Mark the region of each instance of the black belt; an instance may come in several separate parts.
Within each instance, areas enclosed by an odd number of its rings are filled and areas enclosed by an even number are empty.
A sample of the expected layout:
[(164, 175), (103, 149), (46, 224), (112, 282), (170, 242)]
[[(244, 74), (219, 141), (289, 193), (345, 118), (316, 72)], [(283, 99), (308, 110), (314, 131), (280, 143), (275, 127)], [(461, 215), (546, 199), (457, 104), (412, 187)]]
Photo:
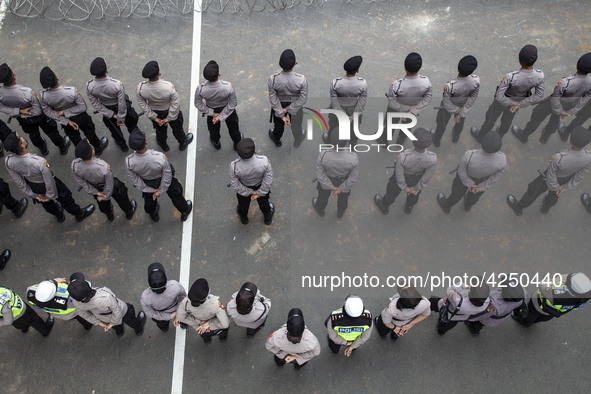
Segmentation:
[(178, 305), (179, 303), (179, 301), (175, 300), (175, 302), (169, 306), (161, 310), (154, 310), (158, 312), (163, 312), (168, 310)]
[(100, 314), (98, 315), (107, 316), (112, 314), (112, 312), (108, 312), (106, 313), (98, 313)]
[(161, 177), (156, 179), (150, 180), (148, 180), (141, 178), (146, 185), (153, 188), (159, 188), (161, 183), (161, 179), (162, 179)]
[(247, 185), (243, 183), (243, 182), (239, 180), (242, 185), (253, 190), (259, 190), (262, 185), (262, 181), (256, 185), (252, 186)]
[(470, 179), (477, 185), (487, 180), (489, 177), (476, 178), (474, 177), (469, 176)]
[(524, 95), (519, 97), (511, 96), (506, 93), (503, 95), (506, 97), (514, 99), (517, 101), (521, 101), (516, 99), (519, 99), (523, 99), (531, 96), (532, 94), (531, 90), (529, 91), (527, 91)]
[(90, 183), (91, 185), (99, 191), (102, 192), (104, 190), (105, 184), (106, 183), (102, 183), (94, 184)]
[(334, 186), (337, 187), (344, 183), (348, 177), (348, 174), (347, 176), (341, 177), (328, 177)]

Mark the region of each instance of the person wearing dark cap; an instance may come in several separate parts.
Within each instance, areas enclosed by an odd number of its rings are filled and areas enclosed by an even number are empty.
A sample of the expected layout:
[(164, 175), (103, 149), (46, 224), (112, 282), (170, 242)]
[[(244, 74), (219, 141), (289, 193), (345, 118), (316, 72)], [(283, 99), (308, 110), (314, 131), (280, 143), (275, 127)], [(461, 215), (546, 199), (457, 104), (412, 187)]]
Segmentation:
[(86, 102), (76, 88), (67, 86), (61, 86), (58, 78), (54, 72), (48, 67), (44, 67), (40, 73), (40, 80), (41, 84), (44, 89), (39, 94), (39, 99), (42, 109), (46, 116), (60, 124), (73, 144), (76, 145), (81, 141), (79, 130), (81, 130), (95, 149), (95, 153), (98, 157), (105, 150), (108, 145), (108, 140), (105, 136), (100, 139), (96, 136), (95, 126), (90, 115), (88, 115)]
[[(340, 77), (333, 80), (330, 87), (330, 97), (331, 103), (329, 108), (344, 111), (352, 123), (354, 113), (358, 113), (361, 121), (361, 116), (366, 104), (367, 98), (367, 91), (368, 89), (366, 80), (356, 76), (358, 72), (363, 60), (361, 56), (355, 56), (350, 58), (345, 62), (343, 67), (346, 73), (345, 77)], [(323, 135), (324, 143), (330, 144), (330, 135), (335, 128), (339, 125), (337, 117), (333, 114), (329, 114), (329, 131)], [(351, 144), (355, 145), (358, 140), (354, 132), (351, 136)]]
[(71, 162), (71, 170), (76, 181), (83, 189), (97, 200), (100, 211), (106, 215), (109, 221), (115, 220), (113, 204), (110, 199), (113, 198), (126, 215), (127, 221), (132, 219), (137, 207), (136, 201), (129, 199), (127, 186), (112, 174), (110, 165), (103, 160), (99, 158), (94, 157), (94, 150), (86, 138), (76, 145), (75, 151), (76, 159)]
[(137, 128), (138, 120), (138, 115), (133, 107), (128, 95), (126, 93), (122, 82), (108, 76), (108, 70), (105, 60), (101, 57), (96, 57), (90, 65), (90, 73), (95, 77), (87, 82), (86, 87), (86, 93), (91, 104), (96, 112), (100, 113), (104, 124), (109, 130), (113, 138), (124, 153), (129, 150), (127, 144), (120, 127), (125, 124), (126, 128), (130, 132)]
[(0, 271), (2, 271), (5, 267), (7, 263), (10, 259), (11, 255), (11, 251), (8, 249), (4, 249), (0, 255)]
[(0, 326), (6, 326), (11, 325), (24, 333), (28, 332), (30, 325), (44, 336), (48, 336), (51, 331), (54, 324), (54, 317), (50, 315), (47, 320), (41, 319), (31, 306), (27, 306), (21, 297), (6, 287), (0, 285)]
[[(418, 116), (422, 110), (428, 106), (432, 100), (432, 85), (428, 77), (419, 74), (422, 64), (422, 58), (418, 53), (410, 52), (406, 58), (404, 64), (406, 75), (392, 83), (387, 94), (388, 100), (388, 107), (386, 112), (390, 112), (409, 113)], [(406, 135), (400, 131), (395, 144), (403, 144), (406, 139)], [(398, 120), (401, 123), (407, 123), (406, 118)]]
[(43, 158), (28, 152), (28, 143), (14, 131), (5, 140), (6, 149), (13, 153), (5, 158), (5, 164), (8, 171), (14, 181), (22, 191), (36, 202), (40, 202), (45, 210), (56, 217), (60, 223), (65, 220), (64, 210), (76, 217), (76, 221), (80, 222), (92, 214), (96, 207), (92, 204), (82, 208), (75, 202), (70, 190), (58, 177), (54, 175), (47, 161)]
[(26, 197), (23, 197), (20, 201), (15, 199), (10, 192), (9, 186), (0, 176), (0, 215), (2, 212), (2, 207), (5, 206), (12, 211), (17, 218), (21, 218), (28, 206), (28, 201)]
[(502, 145), (502, 137), (495, 131), (491, 131), (483, 138), (481, 143), (482, 149), (474, 149), (466, 151), (461, 158), (457, 168), (456, 175), (453, 181), (451, 193), (447, 199), (443, 193), (437, 194), (437, 200), (440, 206), (446, 214), (449, 214), (451, 207), (464, 198), (464, 210), (469, 211), (473, 205), (477, 203), (482, 194), (493, 186), (502, 176), (507, 163), (505, 154), (499, 151)]
[(587, 74), (591, 72), (591, 53), (587, 53), (580, 58), (577, 64), (577, 68), (575, 73), (560, 80), (554, 89), (552, 95), (547, 97), (538, 103), (533, 110), (529, 121), (523, 130), (514, 124), (511, 130), (512, 134), (516, 137), (523, 143), (527, 143), (529, 135), (533, 134), (545, 118), (550, 116), (549, 121), (542, 131), (539, 142), (544, 144), (552, 134), (558, 130), (559, 134), (563, 141), (567, 140), (574, 127), (582, 125), (572, 121), (567, 131), (562, 122), (569, 116), (576, 115), (585, 105), (591, 97), (591, 77)]
[(4, 146), (3, 142), (4, 140), (12, 131), (5, 122), (0, 119), (0, 158), (4, 156)]
[(373, 330), (373, 323), (371, 311), (365, 309), (363, 301), (359, 296), (351, 294), (346, 298), (343, 306), (333, 311), (324, 323), (327, 328), (327, 338), (329, 347), (334, 354), (338, 353), (342, 345), (345, 347), (344, 354), (346, 357), (350, 357), (353, 351), (359, 348), (368, 341)]
[(167, 143), (167, 125), (170, 125), (175, 139), (179, 142), (179, 151), (184, 151), (193, 140), (193, 133), (185, 134), (183, 127), (183, 115), (180, 109), (179, 95), (173, 83), (160, 79), (161, 74), (157, 61), (151, 61), (147, 63), (142, 71), (142, 77), (149, 79), (138, 84), (136, 88), (136, 95), (140, 106), (142, 110), (151, 121), (153, 126), (156, 131), (156, 139), (158, 144), (165, 153), (170, 149)]
[[(519, 109), (528, 107), (539, 102), (543, 99), (544, 91), (544, 73), (540, 70), (532, 68), (537, 59), (537, 48), (533, 45), (526, 45), (519, 51), (519, 62), (522, 69), (511, 72), (505, 75), (497, 87), (495, 96), (486, 113), (485, 120), (480, 129), (473, 127), (471, 129), (471, 134), (479, 143), (487, 133), (492, 130), (497, 119), (502, 115), (500, 126), (497, 130), (501, 137), (505, 135), (509, 130), (514, 117)], [(532, 95), (532, 88), (534, 92)]]
[(358, 182), (360, 173), (359, 158), (357, 153), (347, 149), (349, 141), (343, 140), (339, 140), (339, 129), (338, 127), (333, 130), (331, 135), (332, 149), (319, 153), (316, 165), (316, 174), (318, 195), (312, 199), (312, 205), (318, 215), (323, 217), (330, 197), (337, 197), (337, 217), (342, 218), (348, 206), (348, 200), (352, 189)]
[(225, 121), (230, 136), (234, 144), (234, 150), (236, 150), (238, 142), (244, 137), (239, 129), (238, 115), (235, 109), (237, 105), (237, 100), (233, 85), (229, 82), (219, 79), (219, 65), (214, 60), (210, 60), (204, 68), (203, 75), (207, 81), (199, 85), (195, 91), (194, 106), (205, 116), (207, 116), (207, 124), (210, 135), (210, 141), (217, 150), (221, 149), (220, 137), (221, 122)]
[(227, 339), (229, 327), (229, 319), (221, 301), (219, 301), (219, 297), (211, 294), (208, 282), (203, 278), (198, 278), (192, 285), (186, 298), (182, 300), (178, 308), (174, 322), (175, 328), (184, 323), (195, 329), (202, 338), (205, 343), (211, 342), (213, 336), (218, 336), (221, 341)]
[(164, 268), (162, 264), (156, 262), (149, 265), (148, 270), (148, 281), (149, 287), (143, 291), (140, 300), (144, 313), (156, 323), (158, 328), (164, 332), (169, 330), (170, 321), (175, 319), (178, 308), (181, 302), (186, 296), (186, 292), (183, 286), (177, 280), (168, 280)]
[(437, 163), (437, 155), (425, 148), (430, 147), (432, 140), (432, 136), (430, 132), (423, 128), (418, 128), (413, 133), (418, 140), (413, 142), (414, 148), (403, 151), (398, 156), (394, 166), (394, 173), (389, 179), (384, 197), (378, 194), (374, 195), (374, 203), (385, 216), (389, 211), (389, 206), (393, 203), (401, 191), (404, 190), (407, 196), (404, 211), (406, 214), (410, 214), (414, 206), (418, 201), (421, 192), (433, 175), (435, 171)]
[(564, 193), (571, 190), (580, 183), (591, 168), (591, 152), (583, 149), (591, 140), (591, 132), (582, 127), (577, 127), (571, 134), (570, 139), (571, 147), (556, 153), (550, 158), (550, 162), (546, 170), (535, 178), (528, 186), (527, 190), (519, 201), (510, 193), (505, 200), (517, 216), (521, 215), (523, 210), (528, 207), (540, 196), (547, 191), (548, 192), (544, 199), (540, 211), (544, 214), (548, 213), (549, 209), (557, 203), (560, 196)]
[(274, 360), (278, 367), (282, 367), (287, 363), (292, 363), (296, 369), (303, 367), (308, 361), (320, 354), (321, 350), (320, 344), (314, 334), (306, 327), (303, 316), (303, 312), (297, 308), (292, 308), (288, 314), (287, 323), (274, 332), (267, 338), (265, 346), (267, 350), (274, 354)]
[(282, 146), (281, 139), (283, 135), (285, 126), (291, 125), (291, 130), (294, 138), (293, 147), (299, 147), (305, 138), (305, 134), (302, 129), (303, 113), (303, 107), (306, 103), (308, 92), (308, 84), (307, 79), (304, 75), (294, 72), (293, 69), (297, 63), (295, 53), (290, 49), (285, 49), (280, 56), (279, 65), (283, 71), (271, 75), (268, 80), (268, 88), (269, 98), (272, 108), (271, 107), (270, 121), (275, 125), (269, 131), (269, 137), (277, 147)]
[(458, 67), (458, 75), (445, 84), (443, 91), (443, 98), (436, 116), (436, 127), (433, 138), (433, 145), (438, 148), (448, 123), (453, 114), (454, 124), (452, 131), (452, 142), (457, 144), (460, 134), (463, 130), (465, 118), (477, 99), (480, 86), (480, 77), (472, 73), (476, 70), (478, 64), (476, 59), (473, 55), (468, 55), (459, 60)]
[(246, 328), (246, 334), (248, 338), (252, 337), (264, 326), (271, 307), (271, 300), (263, 296), (254, 283), (246, 282), (241, 287), (239, 291), (234, 293), (231, 298), (226, 307), (228, 316), (231, 317), (238, 326)]
[(239, 157), (230, 163), (229, 170), (230, 186), (236, 193), (238, 202), (237, 211), (242, 224), (249, 224), (248, 213), (251, 201), (257, 201), (260, 209), (264, 216), (264, 224), (271, 225), (273, 216), (275, 212), (274, 204), (269, 201), (270, 193), (270, 188), (273, 182), (273, 172), (271, 164), (266, 156), (256, 154), (254, 141), (250, 138), (245, 138), (240, 141), (237, 146), (237, 153)]
[(43, 131), (60, 150), (60, 154), (66, 155), (71, 142), (68, 136), (62, 137), (59, 132), (55, 120), (49, 118), (44, 114), (39, 101), (34, 91), (30, 88), (16, 83), (16, 78), (15, 74), (5, 62), (0, 67), (0, 83), (4, 83), (0, 88), (0, 111), (16, 118), (24, 132), (29, 135), (31, 141), (41, 152), (45, 157), (49, 152), (46, 141), (40, 134), (39, 129), (40, 127)]
[(124, 323), (135, 330), (136, 335), (142, 335), (146, 319), (144, 312), (140, 312), (136, 317), (134, 306), (117, 298), (109, 288), (105, 287), (94, 287), (87, 281), (82, 273), (77, 272), (70, 275), (70, 282), (67, 289), (73, 300), (73, 304), (77, 311), (80, 317), (94, 325), (103, 327), (105, 332), (113, 328), (118, 337), (124, 336)]
[(387, 307), (382, 310), (381, 314), (374, 319), (376, 329), (381, 337), (384, 338), (389, 334), (392, 341), (396, 341), (401, 336), (405, 335), (415, 325), (429, 317), (431, 312), (429, 300), (418, 292), (415, 287), (404, 286), (406, 287), (398, 287), (398, 292), (391, 298)]
[(192, 210), (192, 201), (185, 199), (183, 195), (183, 188), (175, 176), (173, 169), (166, 156), (161, 152), (147, 148), (147, 144), (145, 139), (145, 135), (140, 129), (136, 129), (130, 134), (129, 141), (129, 145), (135, 152), (129, 155), (125, 159), (127, 173), (135, 187), (141, 191), (144, 199), (144, 209), (151, 217), (154, 222), (159, 221), (159, 204), (157, 199), (166, 192), (176, 209), (181, 213), (181, 221), (186, 221)]

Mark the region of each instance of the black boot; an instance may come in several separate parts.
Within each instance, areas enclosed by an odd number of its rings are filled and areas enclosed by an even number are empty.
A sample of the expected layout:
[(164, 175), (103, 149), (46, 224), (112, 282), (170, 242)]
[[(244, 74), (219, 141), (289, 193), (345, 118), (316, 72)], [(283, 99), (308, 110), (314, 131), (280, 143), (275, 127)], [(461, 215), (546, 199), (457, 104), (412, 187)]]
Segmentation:
[(22, 198), (19, 202), (17, 206), (12, 210), (14, 214), (17, 218), (19, 218), (23, 215), (26, 210), (28, 206), (28, 202), (27, 198)]
[(444, 213), (449, 214), (450, 212), (450, 208), (447, 203), (447, 200), (444, 194), (443, 193), (439, 193), (437, 196), (437, 201), (440, 206), (444, 212)]
[(49, 154), (48, 146), (46, 140), (42, 137), (41, 137), (43, 141), (43, 145), (40, 147), (39, 147), (42, 156), (45, 156)]
[(11, 252), (9, 249), (5, 249), (0, 255), (0, 271), (4, 269), (11, 256)]
[(591, 198), (588, 193), (583, 193), (581, 196), (581, 201), (582, 203), (585, 207), (589, 214), (591, 214)]
[(386, 215), (389, 213), (389, 207), (385, 205), (384, 205), (382, 196), (381, 196), (378, 194), (377, 193), (374, 197), (374, 202), (375, 204), (385, 216)]
[(186, 221), (192, 210), (192, 202), (191, 200), (187, 200), (187, 210), (181, 214), (181, 220), (182, 222)]
[(150, 214), (150, 216), (154, 222), (158, 222), (159, 220), (159, 204), (157, 201), (156, 208), (153, 213)]
[(271, 225), (272, 223), (272, 219), (275, 212), (275, 208), (273, 203), (269, 202), (270, 210), (268, 214), (264, 216), (264, 224), (267, 225)]
[(65, 217), (63, 208), (59, 202), (57, 203), (58, 207), (58, 211), (55, 216), (60, 223), (65, 221)]
[(520, 205), (519, 201), (511, 194), (509, 194), (506, 199), (507, 203), (517, 216), (520, 216), (522, 213), (522, 208)]
[(100, 141), (100, 145), (97, 147), (95, 147), (95, 156), (100, 156), (107, 147), (109, 143), (109, 140), (105, 137), (103, 137)]
[(71, 141), (68, 136), (65, 136), (63, 145), (60, 148), (60, 153), (62, 156), (67, 154), (70, 146), (71, 145)]
[(81, 222), (92, 214), (95, 210), (95, 208), (94, 203), (83, 208), (82, 209), (81, 213), (76, 216), (76, 220), (77, 222)]
[(237, 212), (240, 218), (241, 222), (241, 223), (245, 225), (249, 223), (249, 220), (247, 214), (246, 215), (242, 215), (240, 212), (239, 206), (237, 204)]
[(179, 150), (182, 151), (186, 150), (186, 149), (191, 142), (193, 141), (194, 137), (192, 133), (188, 133), (185, 139), (179, 146)]
[(239, 142), (243, 139), (244, 139), (244, 137), (243, 133), (240, 133), (240, 140), (238, 141), (234, 141), (233, 143), (233, 147), (234, 151), (237, 151), (237, 146)]
[(132, 219), (137, 208), (137, 204), (135, 200), (131, 200), (130, 203), (132, 208), (131, 209), (129, 212), (126, 212), (126, 218), (127, 220), (131, 220)]

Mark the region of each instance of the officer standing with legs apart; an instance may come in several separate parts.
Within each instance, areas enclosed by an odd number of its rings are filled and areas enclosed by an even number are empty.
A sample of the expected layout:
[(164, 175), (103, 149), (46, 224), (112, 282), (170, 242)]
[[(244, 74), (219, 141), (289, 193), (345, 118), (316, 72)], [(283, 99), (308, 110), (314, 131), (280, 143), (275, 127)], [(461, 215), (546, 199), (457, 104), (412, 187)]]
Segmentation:
[(391, 298), (388, 306), (383, 310), (379, 316), (375, 317), (375, 327), (381, 337), (384, 338), (389, 334), (392, 341), (396, 341), (401, 336), (407, 333), (413, 326), (429, 317), (431, 312), (429, 300), (421, 295), (414, 287), (398, 287), (398, 293)]
[(241, 327), (246, 327), (246, 333), (247, 337), (251, 338), (264, 326), (271, 307), (271, 300), (263, 296), (254, 283), (246, 282), (242, 286), (239, 291), (233, 294), (231, 299), (227, 305), (227, 315), (232, 318), (236, 324)]
[(126, 214), (126, 220), (132, 219), (137, 207), (136, 201), (129, 199), (126, 185), (117, 178), (113, 176), (110, 165), (100, 158), (95, 158), (93, 154), (93, 149), (88, 140), (84, 139), (76, 147), (75, 151), (76, 159), (72, 161), (71, 166), (72, 172), (77, 183), (97, 200), (100, 211), (106, 215), (109, 221), (113, 221), (115, 217), (112, 203), (110, 199), (112, 197)]
[(129, 141), (129, 147), (136, 151), (125, 158), (127, 173), (135, 187), (142, 191), (144, 202), (144, 209), (151, 217), (154, 222), (159, 221), (159, 204), (156, 200), (165, 193), (168, 195), (176, 209), (181, 213), (181, 221), (186, 221), (192, 210), (192, 201), (184, 199), (183, 192), (183, 188), (174, 175), (173, 169), (167, 158), (163, 153), (147, 148), (147, 144), (145, 139), (145, 135), (141, 130), (137, 129), (130, 134)]
[(46, 321), (42, 320), (32, 308), (26, 305), (22, 298), (8, 288), (0, 285), (0, 326), (5, 326), (12, 325), (24, 333), (28, 332), (30, 325), (44, 336), (48, 336), (54, 324), (54, 318), (50, 315)]
[(166, 333), (169, 329), (170, 321), (175, 319), (177, 311), (181, 301), (186, 297), (186, 292), (183, 286), (178, 282), (174, 280), (168, 280), (164, 268), (162, 264), (155, 262), (148, 267), (148, 281), (149, 287), (143, 291), (140, 301), (145, 314), (155, 322), (160, 330)]
[(383, 197), (378, 194), (374, 195), (374, 202), (381, 212), (385, 215), (389, 213), (389, 207), (395, 200), (401, 191), (404, 190), (407, 196), (404, 211), (406, 214), (410, 214), (414, 206), (418, 201), (421, 192), (433, 175), (435, 171), (437, 163), (437, 155), (425, 148), (430, 147), (432, 140), (432, 136), (430, 132), (423, 128), (417, 128), (413, 134), (417, 139), (417, 141), (412, 141), (414, 149), (405, 150), (399, 154), (395, 163), (395, 172), (390, 178), (387, 185), (386, 193)]
[(371, 311), (365, 309), (362, 299), (355, 295), (349, 295), (345, 300), (344, 306), (332, 312), (325, 322), (328, 332), (327, 338), (329, 347), (333, 353), (337, 354), (341, 346), (345, 346), (344, 355), (349, 358), (353, 351), (359, 348), (370, 338), (373, 328)]
[(0, 177), (0, 215), (2, 212), (2, 207), (5, 206), (12, 211), (17, 218), (21, 217), (27, 208), (28, 204), (28, 201), (26, 197), (23, 198), (19, 201), (14, 198), (11, 194), (8, 184)]
[[(576, 114), (574, 119), (566, 127), (562, 122), (558, 127), (558, 133), (562, 141), (566, 142), (570, 134), (576, 127), (581, 126), (591, 117), (591, 100), (589, 100), (589, 94), (583, 95), (579, 92), (579, 100), (574, 108), (568, 111), (567, 115), (562, 114), (560, 121), (564, 120), (567, 116), (573, 114), (573, 109), (577, 109)], [(588, 74), (584, 76), (580, 74), (587, 74), (591, 73), (591, 53), (586, 53), (578, 60), (577, 67), (577, 73), (570, 78), (574, 77), (581, 85), (586, 85), (589, 78)], [(569, 93), (568, 86), (564, 86), (564, 94)], [(582, 91), (582, 87), (577, 86), (577, 90)], [(580, 109), (578, 108), (580, 104), (584, 104)], [(559, 82), (559, 87), (564, 80)], [(557, 103), (556, 108), (559, 109)], [(591, 126), (589, 128), (591, 132)]]

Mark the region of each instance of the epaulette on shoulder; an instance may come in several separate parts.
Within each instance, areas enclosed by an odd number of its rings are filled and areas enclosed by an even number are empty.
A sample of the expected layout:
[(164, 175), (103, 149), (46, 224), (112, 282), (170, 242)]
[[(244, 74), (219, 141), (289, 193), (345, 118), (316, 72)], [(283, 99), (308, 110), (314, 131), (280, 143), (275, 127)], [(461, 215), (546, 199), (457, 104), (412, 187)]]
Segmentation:
[(331, 321), (334, 321), (342, 319), (344, 316), (345, 315), (341, 312), (333, 312), (331, 315)]

